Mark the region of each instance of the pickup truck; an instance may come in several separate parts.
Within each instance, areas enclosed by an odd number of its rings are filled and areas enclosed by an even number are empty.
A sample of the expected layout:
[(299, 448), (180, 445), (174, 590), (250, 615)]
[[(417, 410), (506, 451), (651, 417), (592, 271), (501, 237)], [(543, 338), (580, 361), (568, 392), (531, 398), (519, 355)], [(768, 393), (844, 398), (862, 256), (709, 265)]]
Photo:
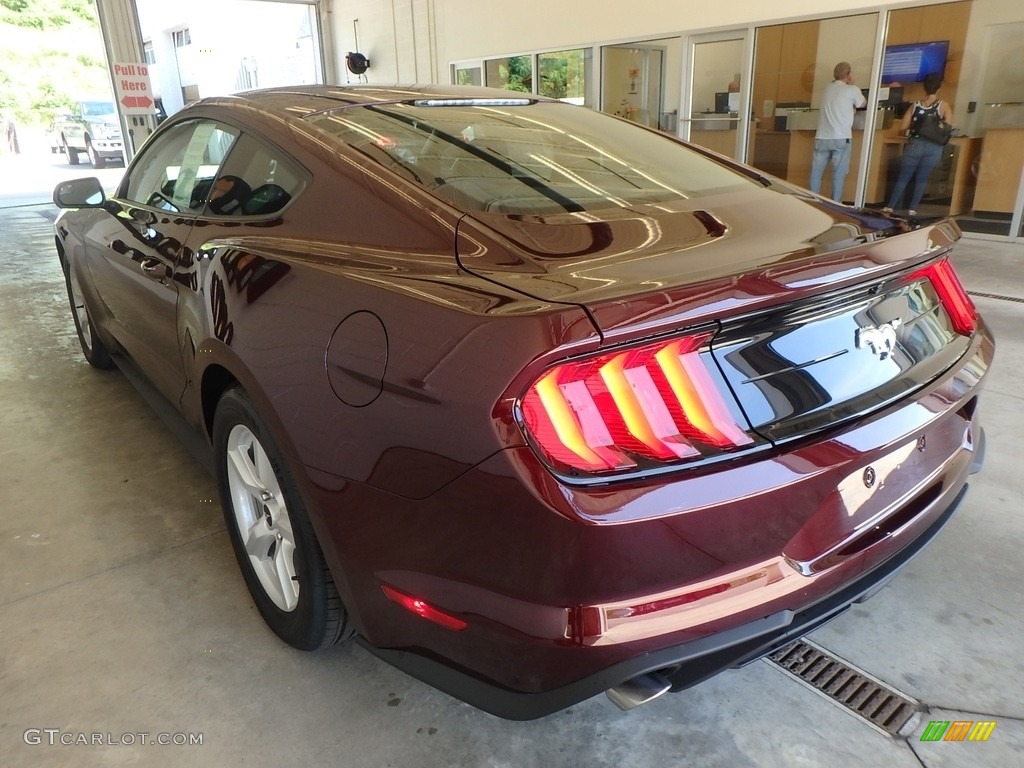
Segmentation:
[(85, 152), (94, 168), (104, 168), (109, 161), (124, 161), (121, 129), (113, 101), (88, 100), (75, 103), (70, 113), (63, 116), (53, 129), (59, 147), (65, 154), (70, 165), (79, 165), (79, 154)]

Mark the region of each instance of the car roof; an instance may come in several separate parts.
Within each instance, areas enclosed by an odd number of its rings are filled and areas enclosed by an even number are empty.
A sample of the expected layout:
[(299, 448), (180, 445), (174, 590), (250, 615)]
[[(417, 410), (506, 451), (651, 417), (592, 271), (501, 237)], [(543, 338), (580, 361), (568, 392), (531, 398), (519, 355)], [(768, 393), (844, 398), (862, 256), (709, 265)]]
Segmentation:
[(557, 101), (533, 94), (516, 92), (502, 89), (472, 86), (436, 85), (347, 85), (343, 86), (320, 85), (286, 87), (240, 92), (228, 97), (214, 97), (202, 100), (197, 104), (238, 104), (241, 100), (260, 110), (301, 117), (348, 107), (426, 99), (482, 99), (486, 100), (529, 99), (533, 101)]

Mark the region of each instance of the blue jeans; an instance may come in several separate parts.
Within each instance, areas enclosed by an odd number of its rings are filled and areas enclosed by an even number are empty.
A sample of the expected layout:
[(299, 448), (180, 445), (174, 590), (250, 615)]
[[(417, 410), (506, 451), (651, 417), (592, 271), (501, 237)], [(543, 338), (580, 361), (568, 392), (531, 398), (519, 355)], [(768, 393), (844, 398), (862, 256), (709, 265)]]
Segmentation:
[(849, 139), (815, 139), (810, 182), (810, 190), (816, 193), (820, 193), (823, 175), (827, 165), (832, 164), (832, 199), (842, 202), (842, 192), (850, 161), (851, 144)]
[(914, 210), (918, 207), (925, 191), (930, 175), (942, 157), (943, 147), (925, 139), (917, 137), (909, 139), (903, 154), (899, 174), (888, 204), (889, 208), (900, 208), (908, 184), (913, 178), (914, 184), (908, 209)]

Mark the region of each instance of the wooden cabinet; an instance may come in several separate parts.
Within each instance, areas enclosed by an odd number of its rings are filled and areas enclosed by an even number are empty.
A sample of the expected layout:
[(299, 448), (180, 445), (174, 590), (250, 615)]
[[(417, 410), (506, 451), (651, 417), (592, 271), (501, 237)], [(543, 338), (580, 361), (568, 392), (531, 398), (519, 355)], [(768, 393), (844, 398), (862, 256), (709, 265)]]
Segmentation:
[(790, 131), (758, 131), (755, 136), (753, 159), (753, 165), (764, 172), (783, 179), (787, 178), (790, 152)]
[(981, 148), (977, 187), (974, 198), (974, 209), (978, 211), (1005, 213), (1012, 214), (1024, 165), (1024, 128), (988, 129), (981, 143)]
[(809, 21), (784, 25), (780, 60), (776, 102), (789, 103), (802, 102), (810, 105), (814, 86), (814, 71), (817, 54), (819, 21)]
[[(780, 26), (760, 27), (756, 33), (754, 83), (752, 98), (752, 106), (755, 113), (760, 117), (762, 124), (770, 126), (774, 118), (774, 109), (778, 88), (779, 64), (781, 53), (783, 28)], [(770, 103), (768, 112), (765, 112), (766, 101)]]
[[(756, 33), (754, 86), (752, 95), (754, 112), (769, 126), (774, 118), (774, 105), (799, 102), (810, 104), (814, 85), (814, 70), (817, 54), (818, 36), (820, 23), (818, 20), (758, 28)], [(766, 113), (764, 109), (766, 100), (773, 104), (772, 113)]]
[(691, 129), (690, 138), (691, 142), (731, 158), (736, 158), (737, 130), (709, 130)]

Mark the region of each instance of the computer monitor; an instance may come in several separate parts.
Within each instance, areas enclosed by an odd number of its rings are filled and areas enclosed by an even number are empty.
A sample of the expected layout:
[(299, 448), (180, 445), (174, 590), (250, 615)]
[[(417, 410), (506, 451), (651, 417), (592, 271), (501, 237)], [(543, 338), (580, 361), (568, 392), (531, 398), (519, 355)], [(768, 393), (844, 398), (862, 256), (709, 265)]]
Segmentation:
[(729, 104), (729, 98), (731, 94), (728, 92), (716, 92), (715, 97), (715, 113), (727, 113), (730, 111)]
[(881, 79), (883, 83), (898, 82), (922, 82), (928, 74), (944, 75), (950, 41), (936, 41), (886, 46), (884, 55)]

